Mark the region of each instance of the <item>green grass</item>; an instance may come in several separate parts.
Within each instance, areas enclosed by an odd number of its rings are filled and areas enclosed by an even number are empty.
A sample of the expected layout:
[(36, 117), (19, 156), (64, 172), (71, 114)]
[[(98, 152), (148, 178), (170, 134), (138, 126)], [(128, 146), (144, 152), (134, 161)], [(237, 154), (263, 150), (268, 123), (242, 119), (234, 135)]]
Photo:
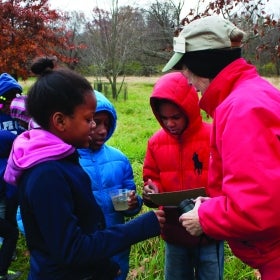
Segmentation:
[[(148, 139), (159, 127), (159, 126), (153, 115), (149, 105), (149, 97), (152, 90), (153, 83), (130, 83), (128, 86), (128, 99), (124, 102), (121, 97), (116, 101), (112, 101), (116, 108), (118, 115), (118, 119), (117, 128), (113, 136), (109, 141), (109, 144), (120, 149), (127, 155), (131, 162), (133, 169), (138, 193), (142, 193), (142, 165)], [(145, 241), (132, 246), (130, 258), (130, 272), (127, 280), (137, 279), (140, 280), (163, 280), (164, 252), (164, 245), (161, 239), (157, 237)], [(225, 245), (225, 267), (224, 280), (240, 279), (245, 280), (257, 279), (252, 269), (233, 256), (226, 243)], [(23, 280), (27, 278), (28, 268), (28, 257), (26, 253), (25, 239), (21, 236), (19, 240), (17, 248), (18, 254), (18, 259), (12, 263), (11, 269), (23, 272), (22, 276), (18, 279)], [(151, 210), (144, 206), (141, 213)]]

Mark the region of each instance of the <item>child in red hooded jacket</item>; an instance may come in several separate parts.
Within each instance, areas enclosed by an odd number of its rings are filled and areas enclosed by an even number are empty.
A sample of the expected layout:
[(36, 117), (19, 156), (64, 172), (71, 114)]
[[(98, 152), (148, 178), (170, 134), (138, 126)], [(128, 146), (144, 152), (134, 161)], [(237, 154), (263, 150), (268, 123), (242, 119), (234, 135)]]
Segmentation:
[[(148, 193), (180, 191), (199, 188), (207, 186), (210, 146), (210, 124), (203, 122), (200, 114), (198, 94), (192, 86), (188, 84), (186, 77), (180, 72), (165, 74), (157, 81), (150, 99), (150, 104), (154, 114), (162, 128), (149, 139), (143, 168), (144, 189), (143, 194), (144, 203), (148, 206), (154, 207), (149, 197)], [(207, 279), (216, 280), (223, 278), (223, 242), (203, 237), (192, 237), (179, 222), (179, 213), (177, 208), (165, 207), (166, 222), (162, 230), (162, 237), (165, 241), (165, 280)]]

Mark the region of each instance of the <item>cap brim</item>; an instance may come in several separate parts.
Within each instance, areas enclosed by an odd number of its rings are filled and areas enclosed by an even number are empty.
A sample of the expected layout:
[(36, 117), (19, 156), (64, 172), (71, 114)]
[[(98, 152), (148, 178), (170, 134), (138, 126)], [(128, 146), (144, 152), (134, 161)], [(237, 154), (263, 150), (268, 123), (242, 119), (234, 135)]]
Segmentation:
[(170, 70), (179, 62), (182, 57), (183, 57), (184, 53), (181, 53), (175, 52), (168, 62), (162, 70), (162, 72), (166, 72)]

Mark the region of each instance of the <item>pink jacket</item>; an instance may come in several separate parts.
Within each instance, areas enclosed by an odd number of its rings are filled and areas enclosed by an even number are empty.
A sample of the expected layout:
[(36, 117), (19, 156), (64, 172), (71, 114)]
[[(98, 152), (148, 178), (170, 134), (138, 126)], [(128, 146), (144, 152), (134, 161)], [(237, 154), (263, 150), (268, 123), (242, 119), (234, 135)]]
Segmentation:
[[(150, 177), (157, 186), (160, 192), (166, 192), (184, 190), (205, 187), (207, 184), (209, 160), (210, 148), (210, 124), (203, 122), (200, 114), (199, 101), (197, 93), (192, 86), (188, 85), (187, 78), (178, 72), (162, 77), (155, 87), (151, 97), (151, 106), (155, 115), (161, 126), (163, 125), (156, 111), (154, 103), (155, 99), (167, 99), (180, 106), (189, 119), (189, 126), (179, 138), (171, 134), (163, 128), (158, 131), (149, 139), (143, 169), (143, 178), (145, 183)], [(189, 246), (193, 246), (199, 244), (199, 239), (189, 235), (179, 222), (179, 211), (175, 208), (165, 209), (167, 221), (162, 232), (162, 238), (171, 243)], [(193, 158), (196, 152), (198, 156), (198, 160), (201, 164), (201, 167)]]
[[(211, 139), (211, 149), (208, 192), (214, 198), (202, 204), (199, 209), (200, 222), (205, 233), (215, 238), (228, 240), (234, 254), (246, 263), (254, 267), (260, 268), (278, 257), (280, 269), (280, 123), (280, 92), (265, 80), (260, 77), (254, 67), (241, 58), (228, 65), (212, 82), (200, 101), (201, 108), (214, 118)], [(276, 279), (280, 279), (280, 270)]]

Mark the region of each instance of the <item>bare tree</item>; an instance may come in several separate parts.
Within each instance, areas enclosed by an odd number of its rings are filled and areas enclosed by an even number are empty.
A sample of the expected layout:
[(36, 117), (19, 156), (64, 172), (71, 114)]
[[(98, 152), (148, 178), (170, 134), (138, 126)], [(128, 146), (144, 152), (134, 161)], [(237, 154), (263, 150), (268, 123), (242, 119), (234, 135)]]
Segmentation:
[(257, 28), (256, 33), (259, 35), (257, 43), (255, 47), (256, 59), (261, 66), (270, 62), (274, 64), (277, 76), (280, 76), (280, 20), (273, 20), (269, 17), (263, 18), (264, 23)]
[[(125, 70), (126, 64), (133, 56), (135, 52), (135, 46), (138, 44), (141, 30), (139, 30), (139, 22), (141, 22), (141, 15), (138, 9), (129, 6), (119, 7), (117, 0), (112, 0), (112, 7), (111, 11), (107, 11), (97, 8), (94, 9), (92, 14), (93, 20), (87, 24), (86, 31), (88, 35), (87, 40), (88, 49), (96, 67), (97, 75), (104, 76), (108, 79), (112, 90), (112, 95), (115, 100), (118, 96), (124, 83), (125, 75)], [(123, 78), (119, 88), (117, 88), (117, 79), (121, 74)]]
[[(117, 0), (113, 0), (110, 11), (96, 7), (92, 12), (91, 19), (81, 34), (79, 24), (84, 21), (78, 18), (74, 21), (78, 24), (70, 23), (78, 32), (74, 32), (73, 42), (81, 48), (72, 49), (71, 56), (79, 60), (79, 64), (92, 71), (98, 78), (106, 76), (112, 89), (113, 98), (117, 98), (123, 85), (129, 65), (140, 65), (141, 74), (148, 75), (161, 71), (161, 67), (169, 58), (172, 54), (173, 49), (173, 36), (177, 35), (184, 25), (195, 19), (209, 15), (218, 14), (232, 21), (249, 35), (243, 49), (244, 56), (252, 61), (257, 59), (261, 62), (266, 63), (267, 59), (271, 59), (278, 69), (280, 52), (279, 41), (279, 22), (265, 13), (264, 8), (267, 0), (234, 0), (220, 1), (198, 0), (197, 4), (188, 11), (182, 19), (184, 0), (153, 0), (143, 8), (127, 6), (119, 6)], [(117, 77), (123, 77), (120, 87), (117, 87)], [(77, 65), (72, 63), (71, 68)]]
[(155, 0), (146, 9), (142, 9), (145, 15), (146, 27), (145, 33), (144, 31), (141, 38), (141, 44), (143, 53), (151, 57), (165, 58), (164, 51), (171, 51), (173, 44), (173, 34), (174, 28), (180, 25), (180, 16), (183, 6), (184, 0), (177, 1), (177, 5), (173, 0), (165, 1)]
[(69, 58), (63, 62), (70, 68), (74, 70), (78, 67), (83, 65), (82, 59), (88, 47), (83, 40), (82, 34), (83, 34), (86, 23), (86, 19), (84, 13), (74, 11), (70, 12), (65, 12), (64, 15), (67, 20), (67, 23), (65, 28), (64, 33), (67, 34), (69, 44), (69, 48), (61, 49), (60, 52), (65, 56)]

